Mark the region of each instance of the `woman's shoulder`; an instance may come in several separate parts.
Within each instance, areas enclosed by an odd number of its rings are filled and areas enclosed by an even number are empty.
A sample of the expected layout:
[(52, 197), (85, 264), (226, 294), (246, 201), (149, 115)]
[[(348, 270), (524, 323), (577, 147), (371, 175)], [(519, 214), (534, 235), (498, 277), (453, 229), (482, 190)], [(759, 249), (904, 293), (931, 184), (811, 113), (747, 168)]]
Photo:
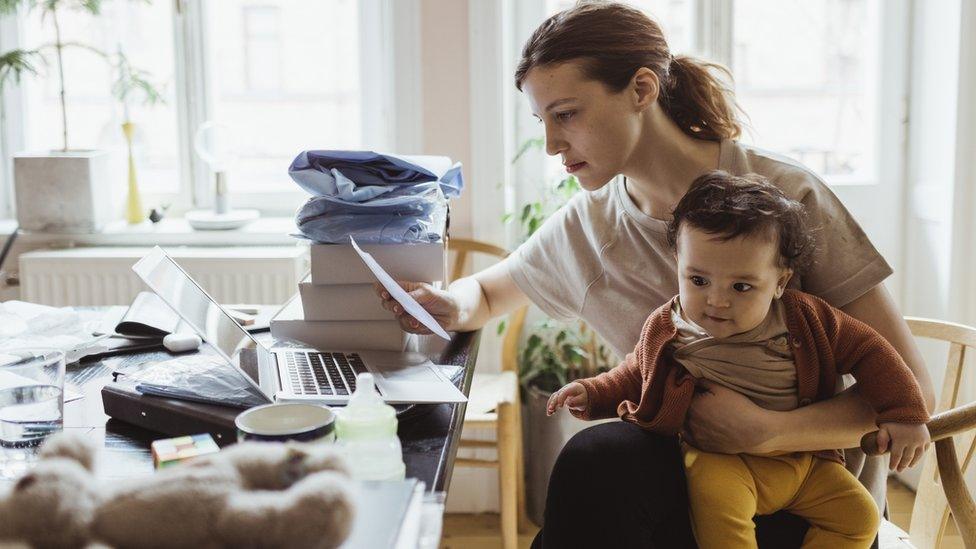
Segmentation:
[(818, 192), (827, 188), (825, 181), (815, 172), (796, 160), (775, 152), (739, 142), (730, 140), (722, 143), (722, 168), (737, 175), (756, 173), (763, 176), (786, 193), (791, 198), (800, 200), (811, 192)]

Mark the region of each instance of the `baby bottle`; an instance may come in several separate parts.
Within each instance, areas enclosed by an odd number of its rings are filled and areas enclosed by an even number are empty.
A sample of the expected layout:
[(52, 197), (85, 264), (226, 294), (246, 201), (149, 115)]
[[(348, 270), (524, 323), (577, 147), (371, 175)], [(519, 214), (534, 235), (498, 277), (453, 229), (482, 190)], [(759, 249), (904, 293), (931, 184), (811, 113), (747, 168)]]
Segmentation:
[(360, 373), (357, 377), (357, 386), (346, 407), (339, 413), (336, 426), (337, 442), (343, 449), (350, 465), (353, 478), (360, 480), (398, 480), (405, 478), (405, 466), (403, 462), (401, 445), (397, 433), (397, 422), (395, 410), (391, 405), (386, 404), (376, 391), (373, 375), (369, 373)]

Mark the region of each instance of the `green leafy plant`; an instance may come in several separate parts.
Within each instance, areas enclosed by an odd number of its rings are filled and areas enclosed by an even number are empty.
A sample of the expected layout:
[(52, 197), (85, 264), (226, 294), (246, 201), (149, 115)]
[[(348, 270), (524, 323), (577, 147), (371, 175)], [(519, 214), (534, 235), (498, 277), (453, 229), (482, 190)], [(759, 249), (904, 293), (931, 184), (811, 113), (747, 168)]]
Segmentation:
[[(592, 376), (610, 368), (613, 357), (603, 342), (583, 321), (564, 323), (549, 318), (534, 324), (519, 354), (519, 376), (523, 388), (535, 387), (546, 392), (551, 392), (573, 380)], [(540, 200), (524, 204), (516, 213), (509, 213), (502, 217), (504, 223), (518, 222), (522, 241), (526, 240), (540, 228), (547, 218), (568, 202), (581, 188), (578, 179), (570, 175), (547, 186)], [(518, 162), (527, 152), (544, 147), (544, 138), (535, 138), (527, 141), (520, 147), (513, 161)], [(499, 333), (504, 332), (505, 326), (503, 322), (499, 327)]]
[(546, 392), (552, 392), (573, 380), (592, 376), (598, 373), (609, 370), (611, 366), (612, 355), (596, 334), (581, 321), (573, 323), (562, 323), (549, 319), (537, 323), (527, 339), (519, 357), (520, 380), (524, 388), (532, 386)]
[(146, 71), (133, 67), (120, 47), (118, 48), (114, 65), (116, 75), (112, 88), (112, 93), (123, 106), (124, 118), (125, 123), (130, 122), (129, 104), (141, 95), (143, 104), (149, 106), (165, 103), (161, 86), (154, 84), (151, 80), (151, 75)]
[(48, 55), (54, 54), (58, 80), (63, 143), (63, 151), (69, 150), (67, 109), (63, 54), (64, 50), (69, 48), (86, 50), (104, 59), (112, 65), (117, 73), (113, 93), (125, 106), (127, 96), (135, 90), (145, 91), (146, 103), (155, 103), (162, 99), (158, 89), (150, 83), (145, 72), (133, 69), (121, 51), (114, 57), (86, 44), (63, 41), (60, 18), (64, 11), (82, 12), (94, 16), (99, 16), (104, 0), (0, 0), (0, 16), (15, 14), (22, 5), (29, 11), (40, 10), (43, 21), (51, 21), (55, 36), (54, 42), (41, 45), (32, 49), (15, 49), (0, 54), (0, 92), (11, 79), (19, 84), (24, 75), (39, 75), (39, 66), (49, 64)]

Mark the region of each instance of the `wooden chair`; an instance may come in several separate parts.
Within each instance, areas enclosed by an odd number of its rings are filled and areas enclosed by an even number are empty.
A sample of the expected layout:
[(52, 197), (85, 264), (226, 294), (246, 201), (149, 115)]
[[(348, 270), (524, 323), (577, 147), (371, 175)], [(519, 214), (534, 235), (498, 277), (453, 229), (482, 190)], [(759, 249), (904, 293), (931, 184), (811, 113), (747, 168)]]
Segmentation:
[[(501, 533), (504, 549), (516, 549), (518, 532), (528, 524), (525, 512), (524, 479), (522, 452), (522, 430), (517, 361), (519, 340), (528, 306), (523, 306), (509, 315), (506, 326), (501, 357), (501, 371), (497, 373), (475, 373), (464, 419), (464, 427), (495, 427), (496, 441), (465, 440), (463, 430), (460, 448), (496, 448), (498, 459), (477, 459), (457, 458), (455, 466), (498, 468)], [(448, 251), (455, 254), (450, 279), (455, 280), (463, 276), (470, 254), (479, 253), (502, 259), (508, 255), (507, 251), (497, 246), (473, 240), (451, 238), (448, 242)]]
[[(972, 460), (976, 444), (976, 402), (959, 404), (960, 390), (967, 352), (976, 351), (976, 328), (948, 322), (918, 318), (905, 317), (914, 336), (947, 342), (950, 346), (942, 392), (939, 399), (937, 413), (927, 425), (934, 444), (925, 457), (913, 509), (909, 533), (905, 533), (887, 521), (881, 525), (880, 549), (912, 547), (926, 549), (939, 547), (945, 536), (950, 514), (954, 519), (963, 542), (968, 549), (976, 549), (976, 507), (963, 478)], [(875, 433), (868, 433), (861, 442), (866, 453), (876, 453)], [(965, 456), (960, 464), (959, 455)]]

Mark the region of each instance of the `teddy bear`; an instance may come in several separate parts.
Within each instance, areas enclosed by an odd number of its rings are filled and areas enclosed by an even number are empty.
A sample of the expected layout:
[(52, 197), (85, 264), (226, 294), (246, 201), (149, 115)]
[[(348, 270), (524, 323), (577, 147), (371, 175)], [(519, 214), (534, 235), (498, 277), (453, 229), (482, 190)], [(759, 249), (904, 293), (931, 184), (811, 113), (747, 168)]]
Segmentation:
[(355, 513), (353, 491), (346, 464), (333, 448), (320, 444), (246, 442), (138, 478), (98, 481), (94, 475), (96, 447), (85, 437), (63, 433), (50, 438), (40, 450), (36, 465), (0, 496), (0, 541), (19, 541), (35, 547), (84, 547), (94, 543), (130, 548), (189, 547), (292, 547), (327, 548), (339, 546), (349, 535)]

